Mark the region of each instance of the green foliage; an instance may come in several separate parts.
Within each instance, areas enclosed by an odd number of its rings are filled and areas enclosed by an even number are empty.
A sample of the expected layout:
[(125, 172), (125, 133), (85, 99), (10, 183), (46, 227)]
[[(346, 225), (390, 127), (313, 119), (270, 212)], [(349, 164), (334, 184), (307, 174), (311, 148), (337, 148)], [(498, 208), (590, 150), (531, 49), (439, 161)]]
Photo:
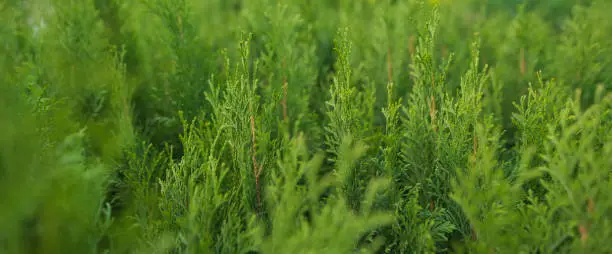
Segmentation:
[[(358, 246), (359, 240), (363, 235), (374, 229), (392, 222), (392, 215), (387, 212), (383, 213), (371, 210), (376, 195), (385, 187), (387, 181), (379, 180), (372, 181), (368, 186), (365, 197), (362, 201), (363, 205), (359, 211), (352, 211), (348, 206), (347, 201), (341, 193), (333, 193), (323, 200), (320, 199), (326, 190), (332, 187), (344, 184), (351, 179), (346, 176), (350, 173), (352, 164), (361, 156), (365, 150), (364, 144), (351, 144), (351, 138), (345, 138), (342, 143), (338, 160), (337, 174), (329, 175), (319, 178), (319, 171), (324, 158), (320, 155), (309, 158), (308, 152), (305, 145), (304, 137), (300, 135), (293, 139), (284, 157), (279, 163), (280, 174), (273, 176), (269, 190), (269, 207), (272, 219), (270, 232), (260, 240), (260, 251), (267, 253), (345, 253), (356, 251), (370, 253), (380, 247), (380, 241), (375, 240), (367, 245)], [(303, 178), (306, 182), (305, 187), (299, 183)]]
[(611, 1), (597, 0), (582, 1), (380, 0), (337, 1), (319, 0), (209, 0), (142, 0), (105, 0), (0, 1), (0, 253), (535, 253), (610, 253), (612, 180), (612, 97), (609, 92), (612, 75), (612, 22), (608, 17)]

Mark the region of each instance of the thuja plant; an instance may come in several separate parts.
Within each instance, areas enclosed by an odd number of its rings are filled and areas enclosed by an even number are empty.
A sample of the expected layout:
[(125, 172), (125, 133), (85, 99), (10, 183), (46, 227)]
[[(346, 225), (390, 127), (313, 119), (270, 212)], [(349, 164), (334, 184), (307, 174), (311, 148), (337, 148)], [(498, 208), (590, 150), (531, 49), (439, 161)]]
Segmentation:
[[(191, 119), (203, 111), (211, 111), (203, 93), (208, 91), (206, 83), (212, 73), (220, 70), (223, 60), (219, 53), (222, 48), (233, 47), (235, 43), (224, 43), (231, 33), (229, 28), (225, 33), (208, 31), (209, 26), (203, 24), (218, 24), (222, 18), (227, 26), (233, 12), (225, 11), (212, 11), (221, 8), (223, 1), (208, 1), (204, 2), (190, 1), (156, 1), (111, 1), (106, 4), (110, 6), (102, 8), (106, 24), (115, 24), (106, 30), (118, 45), (125, 45), (128, 50), (126, 57), (128, 70), (128, 81), (134, 92), (132, 98), (135, 124), (143, 138), (151, 140), (159, 150), (163, 147), (165, 142), (175, 146), (175, 156), (180, 155), (180, 142), (177, 137), (181, 132), (181, 124), (177, 111), (183, 111), (186, 118)], [(211, 11), (205, 16), (197, 13)], [(229, 52), (236, 53), (237, 49)]]
[[(62, 16), (43, 15), (47, 18), (47, 29), (34, 33), (34, 28), (25, 26), (13, 28), (17, 37), (7, 36), (7, 45), (11, 45), (14, 39), (21, 37), (20, 50), (13, 51), (12, 46), (4, 49), (12, 64), (2, 67), (2, 103), (6, 102), (2, 116), (3, 148), (2, 157), (3, 185), (14, 190), (5, 192), (21, 195), (17, 200), (13, 194), (2, 197), (3, 203), (2, 211), (11, 211), (4, 218), (10, 221), (2, 221), (2, 251), (17, 253), (84, 252), (93, 253), (103, 250), (113, 218), (111, 200), (106, 198), (115, 160), (131, 140), (131, 115), (128, 103), (129, 91), (123, 82), (124, 73), (121, 52), (108, 46), (100, 33), (100, 27), (91, 2), (53, 2), (50, 8)], [(9, 17), (18, 18), (29, 19), (25, 6), (11, 4), (6, 14), (24, 14)], [(2, 30), (9, 27), (3, 21)]]
[[(340, 16), (340, 25), (350, 27), (351, 31), (348, 35), (352, 45), (351, 55), (349, 59), (352, 69), (353, 83), (362, 83), (367, 86), (374, 86), (376, 90), (376, 108), (381, 108), (385, 103), (385, 92), (384, 85), (393, 80), (398, 84), (407, 84), (410, 80), (410, 72), (406, 71), (411, 60), (410, 55), (414, 52), (416, 33), (416, 15), (424, 12), (420, 11), (424, 6), (414, 2), (393, 3), (393, 1), (383, 0), (374, 4), (368, 1), (345, 1)], [(403, 96), (408, 90), (408, 86), (395, 86)], [(376, 112), (376, 124), (381, 124), (382, 116), (380, 112)]]
[[(274, 126), (273, 130), (276, 130), (276, 122), (280, 123), (279, 132), (273, 131), (272, 136), (280, 139), (284, 130), (291, 133), (303, 132), (313, 139), (308, 141), (312, 143), (311, 147), (317, 147), (320, 142), (317, 138), (321, 136), (322, 129), (318, 122), (322, 118), (319, 103), (323, 103), (325, 98), (317, 95), (325, 91), (316, 86), (318, 75), (318, 58), (315, 53), (316, 44), (312, 36), (312, 28), (307, 25), (296, 6), (268, 1), (252, 1), (245, 4), (243, 14), (248, 22), (247, 26), (253, 33), (253, 52), (260, 52), (256, 57), (259, 62), (258, 72), (253, 74), (261, 80), (260, 88), (263, 99), (271, 111), (266, 120)], [(265, 13), (259, 16), (258, 13)]]
[[(401, 252), (434, 252), (438, 249), (436, 243), (446, 238), (446, 234), (453, 230), (454, 226), (444, 219), (444, 207), (435, 204), (431, 197), (434, 190), (430, 189), (427, 180), (429, 176), (434, 174), (429, 167), (433, 161), (427, 158), (431, 155), (427, 147), (433, 147), (433, 129), (430, 121), (437, 121), (433, 112), (437, 111), (434, 94), (439, 95), (441, 90), (431, 86), (434, 78), (441, 78), (440, 73), (435, 74), (430, 47), (433, 30), (427, 30), (426, 35), (418, 38), (420, 42), (415, 49), (415, 57), (412, 65), (415, 82), (406, 104), (402, 102), (401, 97), (394, 95), (395, 83), (391, 80), (387, 86), (387, 96), (388, 104), (383, 110), (386, 122), (385, 133), (382, 139), (381, 160), (381, 167), (384, 174), (393, 179), (392, 188), (388, 195), (389, 207), (395, 211), (397, 220), (389, 230), (383, 233), (390, 235), (385, 249), (386, 253)], [(429, 28), (435, 28), (436, 23), (431, 23)], [(421, 150), (415, 153), (416, 149)]]
[(557, 229), (549, 234), (552, 239), (558, 240), (567, 238), (568, 242), (561, 243), (558, 249), (569, 252), (582, 251), (588, 252), (593, 251), (597, 248), (610, 249), (609, 244), (602, 240), (598, 235), (607, 235), (609, 220), (606, 215), (610, 206), (601, 198), (607, 198), (610, 186), (609, 135), (604, 135), (597, 129), (610, 127), (608, 115), (610, 103), (610, 97), (586, 110), (580, 110), (580, 99), (569, 102), (562, 116), (556, 136), (551, 128), (550, 135), (550, 142), (546, 146), (543, 155), (546, 164), (536, 169), (549, 176), (550, 180), (542, 183), (547, 191), (543, 202), (549, 207), (549, 212), (546, 217)]
[[(335, 159), (339, 154), (339, 149), (343, 138), (347, 136), (368, 140), (373, 133), (373, 119), (372, 110), (375, 98), (374, 91), (366, 89), (362, 92), (358, 92), (358, 87), (353, 83), (352, 69), (350, 63), (352, 44), (349, 40), (348, 35), (348, 29), (343, 29), (339, 32), (336, 44), (336, 52), (338, 58), (335, 67), (338, 71), (333, 78), (333, 83), (330, 89), (331, 97), (327, 104), (327, 109), (328, 123), (326, 127), (325, 140), (326, 149), (331, 155), (330, 162), (337, 163)], [(344, 174), (348, 174), (346, 184), (343, 188), (351, 207), (358, 208), (360, 198), (363, 193), (364, 184), (371, 172), (367, 172), (367, 166), (365, 161), (360, 163)]]
[[(300, 135), (292, 139), (278, 162), (279, 172), (271, 176), (271, 180), (268, 186), (267, 206), (270, 210), (271, 222), (269, 233), (263, 233), (264, 229), (259, 229), (258, 249), (263, 253), (375, 253), (380, 247), (383, 239), (371, 238), (366, 242), (361, 241), (364, 235), (391, 222), (393, 218), (390, 213), (377, 211), (372, 207), (378, 194), (387, 187), (387, 181), (379, 178), (368, 183), (359, 211), (355, 211), (350, 207), (341, 186), (351, 184), (353, 166), (367, 149), (362, 143), (353, 141), (351, 137), (344, 137), (338, 150), (335, 167), (335, 171), (331, 174), (321, 174), (320, 170), (325, 160), (322, 152), (314, 156), (309, 156), (304, 137)], [(332, 193), (327, 192), (330, 188), (335, 189)]]
[(276, 125), (271, 118), (267, 118), (276, 107), (271, 107), (269, 103), (261, 102), (257, 90), (260, 84), (254, 73), (257, 73), (258, 62), (254, 63), (252, 72), (250, 53), (250, 36), (247, 35), (241, 43), (241, 59), (234, 69), (230, 70), (229, 58), (226, 58), (227, 80), (222, 86), (214, 84), (215, 80), (210, 80), (211, 92), (207, 94), (207, 98), (213, 109), (212, 121), (216, 129), (226, 129), (223, 134), (223, 139), (230, 145), (231, 166), (241, 171), (236, 175), (246, 181), (241, 200), (260, 213), (262, 205), (261, 185), (265, 174), (262, 173), (272, 161), (273, 157), (270, 139), (271, 126)]
[[(558, 77), (565, 81), (574, 88), (579, 88), (583, 90), (582, 97), (583, 106), (593, 103), (595, 96), (596, 90), (594, 85), (603, 85), (609, 87), (609, 83), (611, 79), (609, 66), (611, 62), (609, 50), (612, 39), (608, 33), (598, 32), (609, 30), (612, 24), (608, 19), (603, 18), (603, 10), (610, 8), (610, 3), (603, 1), (594, 1), (590, 6), (573, 6), (571, 13), (571, 17), (564, 21), (561, 26), (562, 31), (557, 44), (554, 50), (554, 54), (550, 54), (551, 69)], [(574, 68), (568, 68), (566, 62), (573, 62)]]
[[(453, 192), (451, 196), (462, 208), (472, 227), (473, 237), (468, 241), (469, 251), (478, 253), (497, 252), (507, 253), (524, 251), (520, 237), (515, 231), (521, 229), (521, 218), (517, 212), (512, 212), (520, 202), (520, 190), (506, 179), (500, 164), (496, 159), (499, 153), (500, 141), (500, 133), (485, 123), (479, 123), (476, 127), (475, 140), (476, 144), (472, 163), (468, 164), (466, 169), (460, 169), (457, 178), (453, 180)], [(457, 250), (462, 251), (462, 245)]]
[[(181, 139), (185, 150), (184, 154), (180, 161), (169, 163), (170, 168), (164, 179), (159, 180), (160, 193), (159, 206), (162, 216), (162, 222), (172, 222), (167, 226), (176, 237), (177, 250), (183, 253), (199, 253), (213, 251), (228, 253), (233, 252), (243, 253), (248, 246), (247, 238), (241, 230), (249, 220), (248, 213), (241, 219), (239, 215), (249, 211), (249, 207), (244, 205), (239, 190), (244, 188), (255, 189), (246, 183), (238, 185), (230, 185), (233, 176), (230, 168), (222, 162), (222, 155), (228, 145), (221, 142), (221, 133), (224, 129), (216, 130), (211, 126), (199, 121), (199, 123), (190, 123), (184, 122), (186, 129)], [(243, 174), (241, 171), (241, 177), (246, 178)]]
[(542, 150), (547, 141), (547, 135), (549, 130), (549, 126), (556, 126), (561, 121), (560, 114), (565, 106), (565, 102), (570, 98), (568, 89), (560, 85), (558, 81), (552, 80), (544, 81), (540, 73), (537, 85), (529, 85), (528, 94), (521, 97), (519, 101), (515, 103), (516, 111), (513, 115), (512, 120), (517, 130), (517, 138), (521, 142), (515, 146), (518, 151), (523, 151), (532, 146), (538, 150)]
[[(558, 123), (548, 125), (543, 150), (525, 149), (521, 155), (521, 162), (517, 165), (518, 177), (510, 179), (504, 176), (495, 160), (495, 153), (499, 138), (489, 138), (490, 146), (484, 143), (480, 146), (480, 163), (460, 174), (453, 196), (462, 206), (481, 234), (480, 240), (468, 244), (470, 252), (488, 252), (492, 251), (505, 253), (526, 252), (564, 253), (595, 251), (594, 248), (609, 248), (594, 235), (605, 234), (608, 219), (601, 212), (608, 209), (606, 204), (600, 204), (599, 198), (605, 198), (610, 185), (607, 153), (609, 149), (604, 140), (608, 140), (609, 135), (602, 135), (596, 130), (608, 125), (609, 103), (609, 96), (586, 110), (580, 109), (580, 99), (569, 99), (562, 103)], [(525, 188), (526, 180), (539, 179), (544, 195), (538, 195), (533, 188)], [(534, 165), (532, 160), (538, 157), (542, 158), (542, 162)], [(468, 182), (477, 183), (476, 188), (464, 186)], [(477, 190), (490, 185), (485, 192)], [(479, 135), (486, 135), (482, 127)], [(496, 236), (508, 234), (505, 238)]]

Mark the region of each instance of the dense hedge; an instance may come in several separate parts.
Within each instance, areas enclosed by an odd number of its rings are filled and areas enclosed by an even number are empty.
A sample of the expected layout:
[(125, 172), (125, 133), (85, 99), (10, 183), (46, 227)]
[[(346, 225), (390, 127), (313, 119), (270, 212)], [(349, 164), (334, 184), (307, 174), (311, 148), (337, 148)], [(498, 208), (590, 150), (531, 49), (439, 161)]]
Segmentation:
[(7, 0), (0, 3), (0, 253), (501, 253), (612, 253), (612, 131), (612, 35), (611, 2), (602, 0), (496, 1), (462, 0), (276, 0), (51, 0), (29, 1)]

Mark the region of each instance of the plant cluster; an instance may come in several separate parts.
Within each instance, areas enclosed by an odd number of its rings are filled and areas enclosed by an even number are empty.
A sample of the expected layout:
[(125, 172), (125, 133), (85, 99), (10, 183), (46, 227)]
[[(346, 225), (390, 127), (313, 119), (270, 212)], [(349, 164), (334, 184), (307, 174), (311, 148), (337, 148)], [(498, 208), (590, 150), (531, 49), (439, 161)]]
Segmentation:
[(29, 1), (7, 0), (0, 3), (0, 245), (1, 253), (607, 253), (612, 250), (612, 131), (612, 19), (608, 19), (611, 1), (597, 0), (518, 1), (442, 0), (308, 0), (51, 0)]

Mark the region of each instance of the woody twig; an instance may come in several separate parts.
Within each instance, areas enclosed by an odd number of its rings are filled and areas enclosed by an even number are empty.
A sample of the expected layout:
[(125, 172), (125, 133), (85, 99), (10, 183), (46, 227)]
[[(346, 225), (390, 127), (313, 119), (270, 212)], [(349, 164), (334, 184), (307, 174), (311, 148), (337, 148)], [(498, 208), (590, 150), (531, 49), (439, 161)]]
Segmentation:
[[(262, 170), (262, 165), (258, 165), (256, 157), (256, 138), (255, 119), (253, 115), (254, 114), (251, 114), (250, 118), (252, 141), (252, 155), (253, 171), (255, 178), (256, 197), (257, 201), (257, 212), (259, 215), (261, 208), (260, 185), (260, 177)], [(252, 109), (251, 112), (252, 113)]]

